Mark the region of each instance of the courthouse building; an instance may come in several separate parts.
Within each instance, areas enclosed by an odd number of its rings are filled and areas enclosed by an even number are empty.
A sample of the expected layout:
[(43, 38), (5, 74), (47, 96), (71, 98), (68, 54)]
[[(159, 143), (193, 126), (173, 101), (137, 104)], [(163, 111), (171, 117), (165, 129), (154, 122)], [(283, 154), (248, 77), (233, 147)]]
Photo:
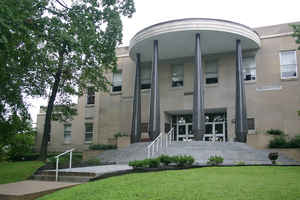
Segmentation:
[[(252, 137), (251, 141), (259, 140), (259, 135), (270, 129), (280, 129), (291, 137), (300, 133), (300, 118), (297, 113), (300, 108), (300, 87), (298, 63), (300, 62), (300, 53), (292, 35), (293, 31), (289, 24), (284, 24), (255, 28), (251, 28), (238, 23), (223, 20), (199, 18), (191, 18), (168, 21), (150, 26), (140, 31), (132, 38), (128, 47), (121, 47), (116, 49), (118, 61), (117, 72), (107, 74), (108, 79), (112, 82), (111, 92), (93, 92), (89, 88), (83, 96), (79, 97), (77, 106), (78, 114), (73, 120), (65, 123), (53, 122), (50, 136), (49, 151), (60, 151), (74, 147), (81, 150), (87, 149), (90, 144), (110, 144), (116, 133), (128, 134), (132, 142), (136, 142), (153, 140), (161, 132), (166, 133), (174, 127), (174, 140), (179, 141), (189, 139), (224, 142), (231, 141), (247, 142), (247, 138)], [(45, 114), (42, 108), (37, 118), (38, 130), (37, 145), (41, 143)]]

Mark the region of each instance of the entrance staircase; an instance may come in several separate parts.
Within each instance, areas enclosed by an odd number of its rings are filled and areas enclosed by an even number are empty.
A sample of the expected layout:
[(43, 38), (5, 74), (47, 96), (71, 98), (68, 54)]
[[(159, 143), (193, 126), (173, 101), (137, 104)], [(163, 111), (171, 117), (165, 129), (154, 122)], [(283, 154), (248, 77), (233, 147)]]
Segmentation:
[[(272, 151), (270, 150), (258, 150), (251, 147), (244, 143), (234, 142), (214, 142), (216, 143), (200, 141), (182, 142), (184, 141), (177, 142), (173, 141), (167, 148), (163, 148), (156, 152), (153, 157), (157, 157), (162, 154), (173, 155), (190, 155), (194, 157), (196, 161), (196, 164), (205, 164), (210, 156), (218, 155), (224, 157), (224, 164), (234, 164), (237, 162), (243, 161), (247, 164), (271, 164), (268, 158), (268, 154)], [(147, 158), (146, 148), (150, 143), (135, 143), (125, 148), (114, 150), (109, 150), (102, 153), (97, 157), (102, 161), (107, 162), (114, 162), (118, 164), (126, 164), (130, 161), (135, 160), (139, 160)], [(280, 154), (278, 162), (282, 164), (297, 164), (297, 162), (289, 158), (284, 155)]]

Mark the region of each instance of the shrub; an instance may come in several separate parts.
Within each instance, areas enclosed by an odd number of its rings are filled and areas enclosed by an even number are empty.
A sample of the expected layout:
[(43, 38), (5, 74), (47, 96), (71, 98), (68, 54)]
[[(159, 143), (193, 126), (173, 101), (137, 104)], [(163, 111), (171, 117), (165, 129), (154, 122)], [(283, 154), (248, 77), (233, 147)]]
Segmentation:
[(127, 137), (128, 135), (129, 134), (119, 132), (115, 134), (114, 135), (115, 138), (122, 137)]
[(239, 162), (235, 162), (235, 164), (241, 166), (241, 165), (245, 165), (247, 164), (243, 161), (237, 161)]
[(288, 144), (289, 142), (289, 147), (294, 148), (300, 148), (300, 135), (298, 135), (296, 136), (289, 141)]
[(223, 157), (215, 155), (216, 156), (210, 156), (207, 162), (207, 164), (212, 165), (218, 165), (222, 164), (224, 160)]
[(8, 146), (7, 149), (7, 155), (9, 159), (9, 160), (16, 161), (24, 160), (24, 155), (27, 154), (32, 153), (32, 151), (34, 143), (34, 136), (31, 134), (16, 134), (14, 137), (14, 138)]
[(271, 135), (283, 136), (284, 134), (284, 132), (278, 129), (269, 129), (271, 130), (267, 130), (266, 132)]
[(276, 164), (276, 160), (277, 160), (279, 156), (278, 152), (273, 152), (269, 153), (268, 157), (272, 162), (272, 164)]
[[(70, 161), (69, 156), (70, 158), (69, 154), (67, 154), (65, 155), (60, 157), (59, 160), (59, 168), (68, 168), (69, 166), (69, 159)], [(55, 157), (51, 157), (47, 159), (46, 163), (52, 167), (55, 168), (56, 166), (56, 159)], [(72, 165), (80, 164), (79, 163), (83, 160), (77, 156), (72, 156)]]
[(272, 148), (286, 148), (288, 146), (288, 142), (286, 140), (284, 136), (276, 136), (276, 137), (271, 140), (270, 139), (269, 147)]
[(90, 145), (89, 148), (91, 150), (104, 150), (115, 149), (117, 148), (116, 145), (108, 144), (93, 144), (95, 145)]
[(150, 159), (146, 159), (146, 162), (148, 162), (148, 167), (151, 168), (158, 168), (160, 166), (160, 162), (159, 158), (154, 158)]
[(129, 166), (132, 166), (134, 168), (146, 168), (150, 165), (149, 164), (147, 159), (143, 160), (139, 160), (131, 161), (129, 162)]
[(188, 155), (178, 155), (180, 156), (175, 156), (172, 158), (174, 163), (176, 164), (176, 166), (180, 167), (184, 167), (191, 166), (194, 162), (195, 161), (193, 157)]
[(102, 164), (101, 163), (99, 159), (93, 158), (94, 159), (90, 159), (86, 161), (85, 162), (85, 163), (91, 166), (94, 166)]
[(167, 166), (171, 163), (172, 163), (174, 159), (173, 158), (173, 157), (167, 155), (161, 154), (163, 155), (159, 156), (159, 159), (162, 164), (166, 166)]

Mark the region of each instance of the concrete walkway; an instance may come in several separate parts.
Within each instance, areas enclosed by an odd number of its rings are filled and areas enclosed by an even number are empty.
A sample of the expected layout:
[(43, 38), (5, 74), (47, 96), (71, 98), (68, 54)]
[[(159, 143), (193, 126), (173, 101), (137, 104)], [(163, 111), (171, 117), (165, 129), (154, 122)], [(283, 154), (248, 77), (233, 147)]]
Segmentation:
[(3, 200), (32, 200), (38, 197), (45, 195), (54, 191), (69, 187), (71, 187), (80, 184), (78, 183), (54, 182), (50, 181), (39, 181), (28, 180), (24, 181), (6, 184), (0, 184), (0, 199)]

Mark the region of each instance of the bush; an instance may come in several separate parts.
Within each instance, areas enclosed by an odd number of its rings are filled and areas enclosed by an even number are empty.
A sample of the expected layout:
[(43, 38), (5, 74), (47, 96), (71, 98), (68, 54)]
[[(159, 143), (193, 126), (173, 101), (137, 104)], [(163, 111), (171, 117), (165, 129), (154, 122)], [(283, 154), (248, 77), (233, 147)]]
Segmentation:
[(247, 164), (243, 161), (237, 161), (239, 162), (235, 162), (235, 164), (241, 166), (241, 165), (245, 165)]
[(269, 129), (271, 130), (267, 130), (266, 132), (271, 135), (283, 136), (284, 134), (284, 132), (278, 129)]
[[(70, 161), (69, 156), (70, 158), (69, 154), (67, 154), (65, 155), (60, 157), (59, 160), (59, 168), (68, 168), (69, 166), (69, 159)], [(48, 158), (46, 162), (49, 165), (54, 168), (56, 168), (56, 158), (54, 157), (50, 157), (52, 158)], [(80, 157), (76, 156), (72, 156), (72, 165), (75, 165), (80, 163), (82, 159)]]
[(181, 155), (179, 156), (175, 156), (173, 157), (173, 161), (176, 165), (176, 166), (180, 167), (184, 167), (191, 166), (194, 162), (195, 161), (193, 157), (188, 155)]
[(289, 146), (292, 148), (300, 148), (300, 135), (298, 135), (296, 136), (289, 141)]
[(104, 150), (115, 149), (117, 148), (116, 145), (108, 144), (93, 144), (95, 145), (90, 145), (89, 148), (91, 150)]
[(276, 137), (271, 140), (270, 139), (269, 148), (286, 148), (288, 147), (288, 143), (285, 138), (284, 136), (276, 136)]
[(29, 154), (33, 152), (34, 138), (34, 136), (30, 134), (16, 134), (11, 142), (7, 147), (7, 155), (9, 160), (15, 161), (19, 161), (24, 160), (24, 155)]
[(139, 160), (131, 161), (129, 162), (129, 166), (132, 166), (134, 168), (146, 168), (150, 165), (149, 164), (147, 159), (143, 160)]
[(99, 159), (93, 158), (95, 159), (90, 159), (84, 162), (90, 166), (94, 166), (102, 164), (101, 163)]
[(172, 163), (174, 159), (173, 158), (173, 157), (166, 155), (161, 154), (163, 155), (159, 156), (159, 159), (162, 164), (166, 166), (167, 166), (171, 163)]
[(160, 165), (160, 160), (157, 158), (154, 158), (150, 159), (146, 159), (146, 162), (148, 162), (148, 167), (151, 168), (158, 168)]
[(129, 134), (119, 132), (115, 134), (114, 135), (115, 138), (122, 137), (127, 137), (128, 135)]
[(222, 164), (224, 159), (223, 158), (223, 157), (215, 155), (216, 156), (210, 156), (207, 162), (207, 164), (212, 165), (218, 165)]

